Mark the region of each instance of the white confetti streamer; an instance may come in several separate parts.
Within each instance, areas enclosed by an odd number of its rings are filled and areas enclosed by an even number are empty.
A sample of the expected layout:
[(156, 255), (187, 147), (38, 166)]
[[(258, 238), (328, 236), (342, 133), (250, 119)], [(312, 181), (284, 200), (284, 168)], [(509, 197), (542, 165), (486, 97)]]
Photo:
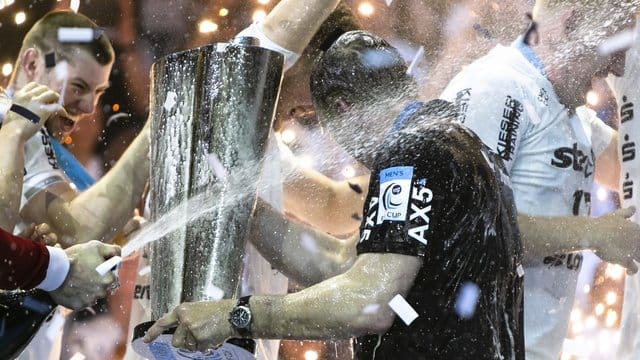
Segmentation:
[(63, 27), (59, 27), (57, 32), (58, 40), (60, 43), (72, 42), (76, 43), (81, 42), (90, 42), (94, 40), (94, 30), (91, 28), (81, 28)]
[(210, 298), (210, 299), (215, 301), (220, 300), (222, 299), (224, 295), (224, 291), (216, 286), (210, 283), (205, 291), (205, 295)]
[(389, 7), (391, 4), (393, 0), (385, 0), (387, 6)]
[(517, 273), (519, 277), (520, 277), (524, 276), (525, 272), (523, 267), (520, 263), (520, 265), (518, 265), (517, 269)]
[(177, 95), (174, 91), (171, 91), (167, 92), (166, 98), (163, 106), (165, 110), (165, 111), (170, 112), (177, 103)]
[(605, 40), (605, 41), (598, 46), (598, 51), (600, 55), (604, 56), (612, 54), (619, 51), (627, 49), (631, 47), (635, 38), (634, 31), (630, 29), (618, 33)]
[(455, 307), (455, 311), (461, 318), (466, 319), (471, 318), (475, 312), (476, 307), (479, 297), (480, 293), (480, 289), (475, 283), (471, 282), (466, 282), (461, 287), (456, 300)]
[(222, 180), (226, 178), (227, 176), (227, 172), (225, 168), (219, 158), (218, 158), (216, 154), (212, 153), (207, 157), (208, 162), (217, 178)]
[(401, 319), (406, 325), (410, 325), (419, 315), (407, 301), (398, 293), (388, 304), (391, 308)]

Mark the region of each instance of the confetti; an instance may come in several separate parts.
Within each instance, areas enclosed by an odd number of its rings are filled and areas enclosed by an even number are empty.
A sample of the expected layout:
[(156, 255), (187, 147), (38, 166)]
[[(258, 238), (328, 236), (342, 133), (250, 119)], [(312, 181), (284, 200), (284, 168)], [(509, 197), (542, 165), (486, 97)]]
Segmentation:
[(127, 113), (123, 112), (119, 112), (109, 117), (106, 122), (105, 126), (107, 127), (112, 123), (117, 121), (121, 119), (127, 119), (131, 116)]
[(210, 283), (205, 291), (205, 295), (211, 299), (209, 300), (213, 300), (215, 301), (220, 300), (222, 299), (224, 295), (224, 291), (216, 286)]
[(70, 9), (73, 11), (77, 13), (79, 9), (80, 4), (80, 0), (71, 0), (70, 5)]
[(391, 308), (401, 319), (406, 325), (410, 325), (418, 316), (418, 314), (404, 298), (398, 293), (388, 304)]
[(225, 168), (219, 158), (214, 153), (210, 153), (207, 159), (207, 160), (213, 171), (215, 176), (219, 179), (223, 180), (227, 177), (227, 173)]
[(634, 31), (630, 29), (621, 32), (607, 39), (598, 46), (598, 51), (601, 56), (609, 55), (622, 50), (627, 49), (633, 44), (634, 38)]
[(465, 319), (469, 319), (474, 315), (477, 303), (479, 298), (480, 291), (479, 287), (475, 283), (471, 282), (466, 282), (461, 287), (456, 300), (455, 307), (455, 311), (461, 318)]
[(362, 56), (362, 60), (363, 64), (367, 67), (376, 69), (379, 68), (385, 68), (393, 65), (395, 60), (394, 57), (387, 52), (379, 50), (368, 50), (363, 52)]
[(55, 55), (55, 53), (54, 52), (50, 52), (45, 55), (45, 67), (48, 68), (52, 68), (56, 66)]
[(76, 43), (81, 42), (90, 42), (94, 40), (94, 31), (92, 28), (64, 27), (60, 27), (57, 34), (58, 36), (58, 41), (62, 43), (72, 42)]
[(72, 360), (83, 360), (87, 358), (81, 353), (77, 352), (69, 359)]
[(307, 233), (303, 233), (301, 237), (301, 243), (303, 247), (304, 248), (309, 252), (313, 254), (319, 253), (318, 252), (318, 248), (316, 243), (314, 237)]
[(391, 4), (393, 0), (385, 0), (387, 6), (390, 7)]
[(520, 265), (522, 264), (518, 265), (517, 269), (517, 273), (519, 277), (520, 277), (524, 276), (525, 272), (522, 265)]
[(350, 182), (348, 182), (349, 187), (354, 191), (359, 194), (362, 194), (363, 190), (362, 189), (358, 184), (354, 184)]
[(151, 266), (145, 266), (145, 267), (139, 270), (138, 275), (140, 276), (144, 276), (150, 273), (151, 271)]
[(362, 311), (363, 314), (373, 314), (377, 313), (380, 309), (380, 304), (369, 304), (365, 306)]
[(424, 48), (425, 47), (421, 46), (415, 55), (410, 65), (407, 70), (407, 74), (409, 75), (413, 75), (416, 70), (416, 69), (420, 62), (424, 57)]
[(165, 111), (169, 112), (177, 103), (177, 95), (174, 91), (169, 91), (167, 94), (163, 107), (164, 107)]

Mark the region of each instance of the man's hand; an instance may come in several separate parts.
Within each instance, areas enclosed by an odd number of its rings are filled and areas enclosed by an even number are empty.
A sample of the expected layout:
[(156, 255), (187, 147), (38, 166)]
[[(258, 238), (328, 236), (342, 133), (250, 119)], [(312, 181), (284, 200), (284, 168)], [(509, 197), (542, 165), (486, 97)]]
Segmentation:
[(58, 239), (56, 234), (47, 223), (43, 223), (38, 225), (32, 224), (25, 228), (18, 236), (24, 238), (32, 240), (43, 244), (49, 246), (54, 246), (58, 243)]
[(214, 349), (224, 342), (226, 339), (235, 335), (234, 330), (228, 320), (234, 304), (233, 300), (223, 300), (215, 302), (206, 302), (184, 303), (180, 305), (157, 321), (147, 332), (144, 338), (145, 343), (151, 342), (166, 330), (177, 325), (172, 341), (172, 345), (177, 348), (186, 349), (190, 351), (198, 351), (205, 352), (209, 350)]
[(120, 246), (105, 244), (95, 240), (86, 243), (77, 245), (68, 248), (65, 251), (70, 261), (70, 267), (69, 274), (60, 288), (49, 293), (55, 302), (63, 306), (73, 309), (80, 309), (92, 305), (100, 298), (104, 297), (107, 291), (112, 285), (116, 279), (113, 273), (109, 272), (103, 276), (98, 274), (96, 267), (113, 256), (120, 255)]
[(636, 211), (635, 207), (630, 207), (625, 209), (621, 209), (598, 218), (594, 219), (595, 225), (595, 238), (603, 239), (597, 244), (595, 244), (595, 252), (602, 260), (624, 266), (628, 273), (635, 273), (639, 270), (634, 260), (640, 260), (640, 225), (628, 220)]
[(8, 126), (20, 131), (22, 137), (25, 141), (37, 133), (42, 127), (47, 119), (54, 115), (64, 116), (68, 116), (62, 106), (58, 104), (59, 94), (45, 86), (33, 82), (28, 84), (14, 94), (12, 99), (12, 103), (36, 116), (38, 119), (31, 119), (14, 111), (8, 111), (4, 120), (3, 126)]

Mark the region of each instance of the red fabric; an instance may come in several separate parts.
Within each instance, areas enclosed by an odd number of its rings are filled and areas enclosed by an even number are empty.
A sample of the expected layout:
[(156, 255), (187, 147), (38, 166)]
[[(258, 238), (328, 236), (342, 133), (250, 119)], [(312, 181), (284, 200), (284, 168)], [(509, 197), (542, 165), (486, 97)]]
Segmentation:
[(45, 245), (15, 236), (8, 232), (0, 228), (0, 289), (5, 290), (24, 289), (22, 290), (32, 289), (43, 281), (45, 277), (49, 263), (49, 253)]

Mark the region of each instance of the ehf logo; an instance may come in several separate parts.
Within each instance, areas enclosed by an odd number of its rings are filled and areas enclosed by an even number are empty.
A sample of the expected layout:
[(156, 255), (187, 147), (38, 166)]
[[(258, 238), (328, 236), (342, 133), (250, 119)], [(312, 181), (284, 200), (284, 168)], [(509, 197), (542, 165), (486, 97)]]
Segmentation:
[(377, 224), (381, 224), (384, 221), (405, 221), (407, 216), (407, 212), (409, 205), (411, 182), (413, 174), (413, 167), (394, 167), (385, 169), (380, 172), (380, 208), (378, 212)]
[(399, 208), (402, 204), (402, 187), (400, 184), (392, 183), (385, 191), (383, 196), (384, 202), (384, 208), (390, 210)]

